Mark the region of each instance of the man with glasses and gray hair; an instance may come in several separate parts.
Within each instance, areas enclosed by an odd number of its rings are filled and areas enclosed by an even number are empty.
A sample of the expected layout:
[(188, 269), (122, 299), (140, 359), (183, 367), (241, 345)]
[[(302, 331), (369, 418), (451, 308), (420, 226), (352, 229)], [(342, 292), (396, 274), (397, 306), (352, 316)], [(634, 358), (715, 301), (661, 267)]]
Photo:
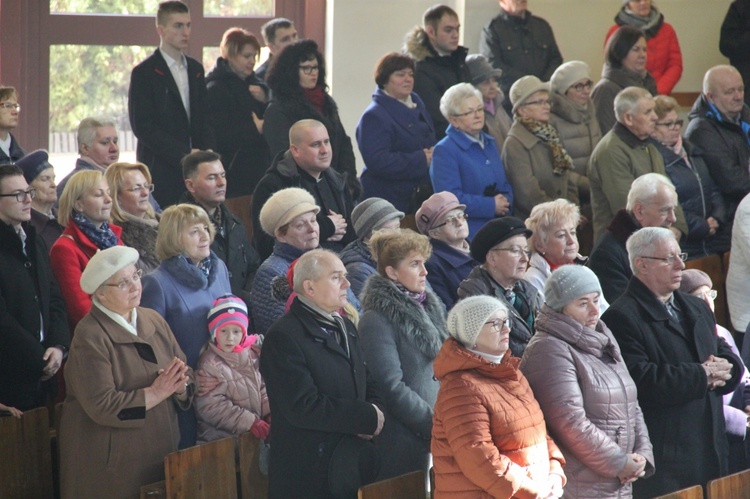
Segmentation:
[(627, 241), (628, 257), (633, 275), (623, 295), (614, 302), (602, 317), (618, 341), (622, 355), (637, 386), (638, 398), (653, 446), (656, 472), (651, 478), (634, 482), (634, 497), (653, 497), (698, 484), (702, 485), (728, 473), (728, 446), (725, 430), (722, 396), (733, 391), (740, 381), (743, 370), (740, 360), (725, 342), (715, 334), (715, 321), (709, 306), (698, 298), (679, 291), (686, 254), (682, 252), (671, 231), (661, 227), (645, 227), (634, 233)]
[(490, 220), (476, 233), (470, 244), (470, 255), (481, 264), (476, 266), (458, 288), (458, 298), (462, 299), (470, 296), (485, 295), (494, 296), (507, 306), (512, 323), (509, 341), (509, 347), (514, 357), (522, 357), (525, 348), (534, 333), (534, 322), (537, 311), (542, 305), (542, 300), (537, 289), (524, 279), (530, 256), (527, 240), (532, 234), (521, 219), (509, 216)]
[(50, 269), (48, 249), (29, 222), (31, 218), (31, 203), (36, 191), (30, 187), (18, 165), (0, 165), (0, 337), (0, 403), (23, 411), (46, 405), (49, 395), (54, 395), (56, 384), (54, 378), (70, 345), (70, 335), (65, 306), (57, 283)]

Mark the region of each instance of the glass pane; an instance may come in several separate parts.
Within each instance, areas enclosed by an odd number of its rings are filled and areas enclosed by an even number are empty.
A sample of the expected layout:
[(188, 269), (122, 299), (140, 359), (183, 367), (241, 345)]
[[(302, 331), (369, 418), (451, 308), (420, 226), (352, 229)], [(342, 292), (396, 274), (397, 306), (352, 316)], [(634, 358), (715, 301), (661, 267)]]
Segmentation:
[(64, 160), (57, 160), (56, 171), (59, 178), (61, 173), (60, 166), (67, 166), (72, 169), (77, 154), (76, 133), (79, 122), (86, 117), (99, 116), (111, 119), (116, 123), (119, 135), (122, 160), (126, 160), (135, 149), (135, 142), (130, 127), (127, 108), (129, 82), (132, 68), (151, 54), (156, 47), (127, 46), (60, 45), (50, 45), (49, 129), (49, 153), (64, 155)]
[(274, 9), (273, 0), (204, 0), (204, 16), (227, 17), (273, 17), (274, 13)]
[(117, 14), (148, 15), (155, 16), (157, 11), (158, 5), (160, 0), (50, 0), (50, 12), (53, 14)]

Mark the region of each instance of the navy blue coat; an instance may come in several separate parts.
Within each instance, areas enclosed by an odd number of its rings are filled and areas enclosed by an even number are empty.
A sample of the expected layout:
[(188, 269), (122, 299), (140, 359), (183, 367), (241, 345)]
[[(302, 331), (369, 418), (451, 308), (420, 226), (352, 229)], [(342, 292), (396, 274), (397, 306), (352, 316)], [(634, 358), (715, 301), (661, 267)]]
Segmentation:
[(432, 250), (432, 255), (425, 265), (428, 272), (427, 279), (433, 290), (442, 300), (447, 310), (450, 310), (458, 299), (458, 288), (462, 281), (467, 278), (472, 269), (480, 264), (469, 255), (451, 247), (445, 242), (431, 238)]
[(345, 247), (339, 255), (347, 270), (347, 278), (350, 283), (352, 292), (359, 298), (367, 280), (370, 275), (377, 273), (377, 264), (366, 244), (361, 239), (357, 239)]
[(378, 197), (388, 200), (399, 210), (407, 212), (412, 192), (419, 185), (430, 184), (429, 167), (423, 149), (434, 147), (436, 142), (433, 122), (421, 98), (415, 92), (410, 95), (417, 108), (411, 109), (379, 88), (372, 95), (373, 101), (364, 112), (357, 126), (356, 133), (357, 142), (365, 164), (361, 178), (363, 189), (363, 198)]

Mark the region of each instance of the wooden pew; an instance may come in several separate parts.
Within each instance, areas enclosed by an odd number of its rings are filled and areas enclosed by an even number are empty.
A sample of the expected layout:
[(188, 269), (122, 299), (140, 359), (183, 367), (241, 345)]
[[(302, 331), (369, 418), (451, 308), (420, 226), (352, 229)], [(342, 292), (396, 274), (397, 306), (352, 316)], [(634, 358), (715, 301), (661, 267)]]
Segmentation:
[(750, 498), (750, 469), (744, 471), (709, 481), (706, 487), (707, 499), (743, 499)]
[(203, 498), (208, 499), (237, 497), (237, 488), (234, 439), (230, 437), (171, 453), (165, 457), (166, 497), (175, 499), (189, 497), (193, 499)]
[(364, 486), (359, 489), (358, 494), (358, 499), (380, 499), (384, 498), (395, 499), (426, 499), (425, 474), (422, 470), (410, 473)]
[(47, 408), (42, 407), (24, 412), (21, 419), (9, 416), (0, 417), (0, 498), (44, 498), (53, 497), (52, 462), (50, 439), (50, 421)]
[(268, 495), (268, 477), (260, 473), (259, 462), (260, 448), (262, 444), (261, 440), (253, 436), (250, 432), (242, 433), (238, 438), (239, 467), (240, 483), (240, 495), (241, 499), (266, 499)]
[(679, 490), (665, 495), (659, 496), (653, 499), (703, 499), (703, 489), (701, 485), (696, 485), (691, 487)]

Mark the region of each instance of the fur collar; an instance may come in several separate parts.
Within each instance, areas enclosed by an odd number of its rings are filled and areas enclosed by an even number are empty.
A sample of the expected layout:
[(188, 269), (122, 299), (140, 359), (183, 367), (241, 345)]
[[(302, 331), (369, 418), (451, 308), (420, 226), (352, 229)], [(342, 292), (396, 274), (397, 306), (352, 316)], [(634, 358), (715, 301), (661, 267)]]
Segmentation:
[(210, 254), (211, 268), (210, 274), (207, 278), (197, 266), (191, 264), (184, 255), (178, 255), (163, 261), (161, 267), (177, 281), (183, 285), (192, 289), (206, 289), (215, 281), (220, 271), (221, 264), (215, 253), (212, 250)]
[(362, 294), (362, 305), (365, 312), (372, 310), (380, 314), (390, 321), (399, 334), (405, 338), (431, 359), (434, 359), (448, 335), (445, 320), (445, 311), (441, 301), (429, 288), (424, 303), (424, 308), (406, 296), (388, 279), (376, 274), (368, 279)]
[(151, 272), (159, 266), (159, 262), (155, 255), (155, 248), (158, 229), (158, 221), (154, 219), (147, 219), (137, 218), (125, 212), (125, 220), (121, 223), (122, 231), (121, 238), (124, 244), (132, 247), (138, 250), (140, 255), (138, 265), (146, 274)]
[(419, 62), (431, 55), (428, 46), (427, 35), (424, 29), (420, 26), (416, 26), (405, 36), (403, 51)]

